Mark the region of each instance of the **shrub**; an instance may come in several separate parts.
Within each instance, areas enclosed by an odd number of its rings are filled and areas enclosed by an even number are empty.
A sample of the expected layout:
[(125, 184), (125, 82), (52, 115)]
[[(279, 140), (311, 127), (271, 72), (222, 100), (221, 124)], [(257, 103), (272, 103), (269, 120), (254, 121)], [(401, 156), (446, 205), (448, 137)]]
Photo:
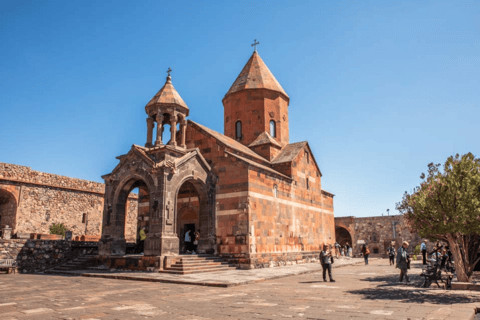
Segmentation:
[(420, 253), (420, 249), (421, 245), (417, 245), (416, 247), (415, 245), (414, 253), (415, 255), (419, 255)]
[(55, 224), (55, 223), (51, 225), (49, 229), (50, 233), (50, 234), (61, 235), (64, 237), (65, 237), (65, 233), (67, 230), (67, 228), (62, 224), (64, 223)]

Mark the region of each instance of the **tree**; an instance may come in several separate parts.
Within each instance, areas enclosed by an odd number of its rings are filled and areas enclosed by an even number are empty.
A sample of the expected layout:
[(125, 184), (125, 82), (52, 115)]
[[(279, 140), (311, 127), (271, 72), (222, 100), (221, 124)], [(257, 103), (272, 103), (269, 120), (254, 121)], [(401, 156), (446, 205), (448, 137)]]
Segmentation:
[(420, 186), (415, 188), (411, 194), (405, 192), (402, 201), (396, 204), (396, 209), (403, 214), (412, 232), (418, 232), (422, 237), (433, 238), (448, 242), (455, 263), (458, 281), (469, 282), (475, 265), (480, 259), (476, 257), (480, 247), (480, 159), (475, 158), (473, 154), (469, 153), (460, 157), (459, 155), (449, 157), (444, 164), (443, 173), (439, 170), (440, 164), (429, 163), (428, 168), (428, 176), (422, 173)]

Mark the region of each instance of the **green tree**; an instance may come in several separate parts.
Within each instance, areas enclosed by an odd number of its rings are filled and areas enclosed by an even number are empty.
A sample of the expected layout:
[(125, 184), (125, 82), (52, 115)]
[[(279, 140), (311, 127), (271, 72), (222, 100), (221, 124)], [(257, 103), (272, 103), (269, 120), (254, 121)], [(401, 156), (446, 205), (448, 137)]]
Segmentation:
[(458, 281), (469, 282), (475, 265), (479, 260), (477, 256), (480, 244), (480, 159), (475, 158), (473, 154), (469, 153), (460, 157), (459, 155), (449, 157), (444, 164), (443, 172), (439, 171), (440, 164), (429, 163), (427, 176), (422, 173), (421, 177), (422, 181), (420, 186), (415, 188), (411, 194), (405, 192), (402, 201), (395, 206), (405, 217), (412, 232), (417, 232), (423, 237), (433, 238), (448, 242), (455, 263)]
[(55, 223), (51, 225), (49, 229), (50, 233), (50, 234), (61, 235), (64, 237), (65, 237), (65, 233), (67, 230), (67, 228), (61, 223), (55, 224)]

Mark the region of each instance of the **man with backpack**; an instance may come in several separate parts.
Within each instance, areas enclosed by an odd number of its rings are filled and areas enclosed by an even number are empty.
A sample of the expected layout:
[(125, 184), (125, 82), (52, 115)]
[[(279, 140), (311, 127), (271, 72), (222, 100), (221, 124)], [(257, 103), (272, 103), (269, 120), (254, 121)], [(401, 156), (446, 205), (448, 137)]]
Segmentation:
[(322, 266), (323, 272), (323, 279), (326, 283), (326, 273), (328, 270), (328, 275), (331, 283), (336, 281), (332, 278), (332, 268), (331, 264), (333, 260), (332, 254), (331, 251), (328, 251), (328, 246), (324, 243), (323, 248), (323, 249), (320, 253), (320, 262)]

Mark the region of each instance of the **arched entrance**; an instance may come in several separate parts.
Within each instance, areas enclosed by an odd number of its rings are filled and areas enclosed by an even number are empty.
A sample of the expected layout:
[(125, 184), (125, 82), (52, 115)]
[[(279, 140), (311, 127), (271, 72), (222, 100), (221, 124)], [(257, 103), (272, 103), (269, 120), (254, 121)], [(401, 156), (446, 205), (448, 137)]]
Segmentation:
[(0, 190), (0, 229), (8, 225), (10, 228), (15, 228), (16, 223), (16, 219), (17, 203), (15, 197), (9, 192), (4, 190)]
[(348, 230), (342, 227), (336, 227), (335, 231), (336, 241), (342, 246), (343, 246), (348, 242), (351, 247), (352, 245), (352, 238)]
[(200, 238), (197, 250), (197, 253), (210, 253), (214, 251), (214, 248), (206, 244), (205, 239), (207, 238), (209, 231), (209, 226), (208, 224), (210, 220), (209, 213), (209, 206), (207, 192), (205, 184), (201, 181), (190, 178), (183, 182), (178, 189), (176, 200), (176, 210), (177, 214), (176, 231), (180, 241), (180, 253), (186, 253), (187, 250), (193, 250), (193, 248), (187, 248), (184, 241), (186, 232), (190, 229), (193, 241), (195, 231), (200, 231)]

